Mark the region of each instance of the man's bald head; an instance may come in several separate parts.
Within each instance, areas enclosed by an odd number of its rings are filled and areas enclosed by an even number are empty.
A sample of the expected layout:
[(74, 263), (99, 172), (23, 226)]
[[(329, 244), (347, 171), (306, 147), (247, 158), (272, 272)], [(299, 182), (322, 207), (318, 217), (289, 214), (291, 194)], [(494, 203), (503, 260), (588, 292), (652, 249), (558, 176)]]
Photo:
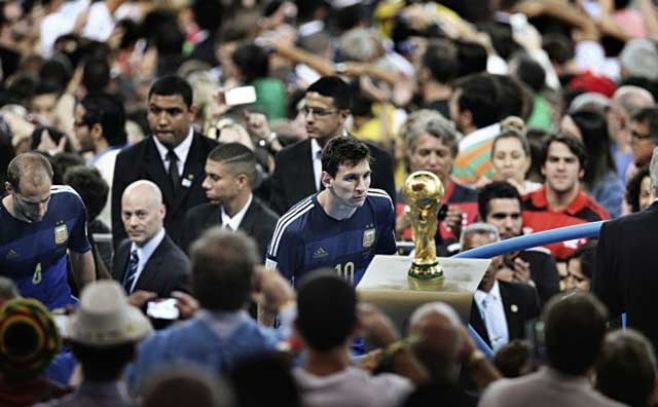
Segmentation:
[(125, 189), (122, 198), (122, 220), (129, 238), (139, 246), (144, 245), (162, 230), (166, 211), (165, 207), (163, 203), (162, 194), (158, 186), (153, 182), (146, 180), (140, 180), (132, 183)]

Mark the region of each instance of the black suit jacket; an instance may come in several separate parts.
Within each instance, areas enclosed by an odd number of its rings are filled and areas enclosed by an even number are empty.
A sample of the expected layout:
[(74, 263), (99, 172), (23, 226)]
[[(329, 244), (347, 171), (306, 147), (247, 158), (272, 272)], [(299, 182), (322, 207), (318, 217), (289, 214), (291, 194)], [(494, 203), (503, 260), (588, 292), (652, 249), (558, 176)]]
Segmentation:
[(529, 263), (531, 278), (535, 283), (540, 302), (542, 306), (554, 295), (558, 293), (560, 289), (559, 275), (555, 260), (548, 250), (544, 252), (542, 247), (538, 249), (534, 249), (522, 251), (518, 256), (523, 260)]
[(113, 238), (115, 247), (127, 237), (121, 218), (121, 200), (123, 192), (128, 185), (137, 180), (144, 179), (152, 181), (160, 187), (167, 210), (164, 223), (168, 234), (174, 242), (180, 245), (183, 239), (185, 214), (189, 208), (207, 202), (206, 194), (201, 185), (205, 176), (204, 167), (207, 156), (212, 149), (217, 146), (217, 142), (195, 132), (193, 136), (193, 140), (186, 160), (181, 180), (188, 180), (191, 184), (187, 187), (181, 184), (175, 194), (172, 187), (164, 164), (158, 152), (152, 136), (124, 150), (117, 156), (112, 187), (112, 226)]
[(608, 308), (611, 317), (616, 317), (625, 312), (627, 316), (627, 325), (643, 333), (652, 342), (654, 349), (658, 350), (658, 323), (655, 314), (658, 304), (658, 231), (658, 202), (655, 202), (643, 212), (628, 215), (604, 223), (600, 232), (595, 267), (592, 282), (592, 291)]
[[(539, 316), (539, 300), (535, 288), (525, 284), (513, 283), (502, 281), (498, 281), (506, 319), (507, 323), (509, 340), (520, 339), (525, 338), (525, 327), (527, 322)], [(477, 305), (473, 299), (471, 309), (470, 324), (487, 343), (491, 347), (491, 342)]]
[[(271, 188), (270, 201), (272, 209), (280, 214), (285, 213), (288, 209), (301, 200), (317, 192), (316, 187), (318, 180), (314, 180), (313, 164), (311, 158), (311, 139), (305, 139), (285, 148), (278, 153), (275, 158), (275, 169), (271, 181)], [(393, 173), (393, 164), (391, 156), (385, 151), (371, 143), (367, 143), (374, 162), (372, 170), (372, 180), (371, 187), (385, 190), (394, 201), (396, 194)]]
[[(254, 196), (250, 205), (239, 227), (239, 228), (256, 241), (261, 259), (264, 261), (267, 248), (277, 222), (278, 216), (270, 209)], [(208, 203), (194, 207), (187, 212), (185, 223), (186, 227), (185, 236), (185, 250), (189, 250), (189, 245), (201, 235), (208, 228), (221, 225), (221, 205), (217, 204)]]
[[(133, 291), (142, 290), (156, 292), (160, 298), (170, 297), (170, 293), (176, 290), (190, 292), (190, 263), (184, 252), (166, 235), (150, 257), (140, 275)], [(131, 241), (127, 239), (120, 244), (114, 257), (113, 278), (123, 285), (123, 280), (127, 267), (130, 253)]]

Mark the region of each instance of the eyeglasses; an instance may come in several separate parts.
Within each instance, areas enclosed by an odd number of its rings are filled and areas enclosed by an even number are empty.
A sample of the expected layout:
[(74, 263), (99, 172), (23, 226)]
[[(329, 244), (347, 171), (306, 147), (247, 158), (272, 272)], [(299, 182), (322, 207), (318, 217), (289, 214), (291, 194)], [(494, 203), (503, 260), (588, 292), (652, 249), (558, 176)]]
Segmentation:
[(333, 109), (328, 109), (316, 108), (305, 106), (300, 111), (304, 116), (308, 116), (310, 112), (311, 113), (316, 117), (325, 117), (338, 112), (337, 110)]
[(651, 136), (650, 134), (643, 134), (636, 131), (631, 131), (631, 137), (632, 139), (643, 140), (649, 139)]

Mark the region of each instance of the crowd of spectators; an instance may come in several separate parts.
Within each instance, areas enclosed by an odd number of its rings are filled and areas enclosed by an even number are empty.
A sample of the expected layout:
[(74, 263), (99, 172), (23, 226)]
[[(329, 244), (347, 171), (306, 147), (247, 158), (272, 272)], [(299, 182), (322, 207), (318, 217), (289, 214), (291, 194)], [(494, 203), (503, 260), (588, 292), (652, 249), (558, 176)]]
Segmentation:
[(0, 2), (0, 377), (0, 406), (174, 406), (344, 406), (658, 405), (654, 329), (645, 314), (640, 325), (617, 314), (625, 304), (608, 304), (613, 283), (602, 296), (596, 237), (568, 240), (493, 257), (464, 316), (441, 301), (421, 305), (400, 328), (376, 306), (359, 301), (357, 286), (375, 254), (407, 255), (413, 239), (408, 202), (400, 191), (408, 174), (429, 170), (444, 186), (434, 240), (440, 257), (527, 234), (655, 210), (658, 175), (658, 6), (647, 0), (4, 0)]

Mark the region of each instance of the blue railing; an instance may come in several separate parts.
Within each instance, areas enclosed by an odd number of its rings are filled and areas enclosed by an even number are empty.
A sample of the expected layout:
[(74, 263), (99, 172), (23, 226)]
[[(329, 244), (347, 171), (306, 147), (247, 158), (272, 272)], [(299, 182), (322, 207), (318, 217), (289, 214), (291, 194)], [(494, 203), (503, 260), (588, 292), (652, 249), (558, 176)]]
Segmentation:
[[(563, 241), (583, 238), (598, 237), (603, 221), (594, 222), (560, 228), (517, 237), (489, 244), (456, 254), (454, 258), (474, 258), (485, 259), (512, 252)], [(488, 357), (492, 357), (494, 352), (475, 330), (469, 324), (468, 331), (478, 347)]]

